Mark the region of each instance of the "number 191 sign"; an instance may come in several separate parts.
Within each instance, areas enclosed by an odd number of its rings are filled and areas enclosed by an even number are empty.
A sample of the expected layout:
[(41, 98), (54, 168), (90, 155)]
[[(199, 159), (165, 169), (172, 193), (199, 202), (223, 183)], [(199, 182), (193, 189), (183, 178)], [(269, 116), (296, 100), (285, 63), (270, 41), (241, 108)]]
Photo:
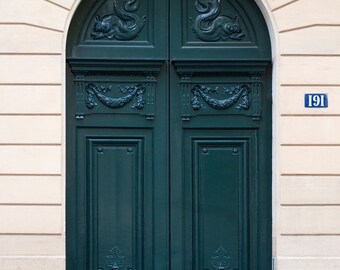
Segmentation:
[(327, 94), (305, 94), (305, 108), (328, 108), (328, 98)]

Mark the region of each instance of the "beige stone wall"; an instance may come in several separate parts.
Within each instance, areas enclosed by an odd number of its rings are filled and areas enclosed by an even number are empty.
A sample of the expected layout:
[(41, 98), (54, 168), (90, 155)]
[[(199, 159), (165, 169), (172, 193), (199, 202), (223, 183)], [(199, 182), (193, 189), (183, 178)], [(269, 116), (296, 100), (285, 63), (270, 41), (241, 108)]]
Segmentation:
[(60, 270), (65, 269), (65, 217), (63, 160), (64, 136), (63, 104), (64, 90), (64, 45), (66, 25), (74, 0), (56, 0), (52, 1), (36, 0), (0, 0), (0, 99), (4, 101), (0, 109), (0, 270)]
[[(340, 17), (335, 15), (340, 12), (340, 1), (328, 0), (302, 0), (294, 1), (274, 0), (269, 3), (277, 32), (276, 37), (278, 44), (276, 53), (277, 63), (277, 81), (273, 84), (277, 95), (274, 105), (276, 109), (276, 144), (274, 148), (276, 152), (275, 164), (277, 177), (273, 179), (275, 188), (274, 193), (277, 197), (274, 205), (276, 248), (276, 261), (277, 269), (311, 269), (315, 270), (340, 269), (340, 160), (340, 135), (338, 131), (340, 126), (340, 78), (339, 74), (340, 62)], [(305, 109), (303, 102), (304, 93), (314, 93), (329, 93), (329, 109)]]
[[(340, 0), (256, 0), (263, 11), (271, 31), (273, 46), (274, 75), (273, 88), (274, 99), (273, 178), (273, 249), (277, 269), (305, 269), (311, 270), (340, 269), (340, 105), (340, 46)], [(0, 98), (1, 102), (0, 111), (0, 270), (35, 269), (63, 270), (65, 266), (65, 203), (64, 150), (65, 146), (64, 129), (64, 93), (65, 89), (64, 66), (65, 43), (68, 25), (79, 0), (0, 0)], [(303, 109), (303, 95), (307, 92), (329, 93), (329, 109)]]

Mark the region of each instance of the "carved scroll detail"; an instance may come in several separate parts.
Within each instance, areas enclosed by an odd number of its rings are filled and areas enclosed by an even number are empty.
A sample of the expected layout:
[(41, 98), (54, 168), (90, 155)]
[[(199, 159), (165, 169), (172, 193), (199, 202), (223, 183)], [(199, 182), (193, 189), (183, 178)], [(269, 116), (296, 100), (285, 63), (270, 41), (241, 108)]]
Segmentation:
[(109, 267), (113, 270), (113, 269), (118, 270), (123, 268), (125, 263), (125, 256), (123, 256), (121, 251), (115, 244), (111, 249), (109, 253), (106, 257), (107, 266)]
[(229, 40), (227, 39), (236, 40), (240, 40), (244, 39), (245, 35), (241, 29), (238, 16), (233, 17), (222, 15), (220, 15), (221, 11), (221, 0), (197, 0), (195, 3), (196, 10), (200, 13), (194, 21), (190, 18), (190, 21), (192, 25), (192, 29), (195, 36), (203, 41), (208, 41)]
[(214, 269), (218, 270), (222, 270), (229, 269), (230, 261), (230, 257), (228, 253), (224, 248), (220, 246), (215, 252), (215, 255), (211, 257), (212, 261), (212, 265)]
[(95, 96), (104, 106), (114, 109), (123, 107), (129, 103), (130, 103), (132, 99), (136, 96), (136, 100), (131, 108), (138, 110), (142, 110), (144, 107), (144, 97), (145, 87), (140, 84), (128, 86), (120, 88), (120, 92), (125, 93), (129, 93), (123, 97), (117, 98), (111, 98), (106, 96), (104, 93), (111, 92), (111, 87), (107, 87), (95, 85), (91, 83), (86, 86), (87, 97), (85, 101), (87, 108), (91, 110), (92, 109), (99, 108), (99, 104), (95, 102)]
[(118, 6), (117, 0), (113, 0), (113, 14), (109, 14), (102, 16), (95, 16), (94, 23), (92, 31), (90, 35), (92, 39), (102, 39), (104, 38), (122, 40), (130, 40), (135, 39), (139, 35), (143, 28), (146, 22), (146, 16), (139, 18), (134, 12), (138, 10), (140, 4), (138, 0), (125, 0), (122, 6)]
[(210, 96), (209, 94), (213, 94), (218, 93), (217, 90), (218, 88), (213, 89), (209, 87), (202, 85), (196, 84), (192, 89), (193, 96), (191, 100), (193, 110), (202, 110), (206, 109), (201, 100), (202, 98), (211, 108), (218, 110), (223, 110), (227, 109), (231, 107), (237, 103), (240, 98), (241, 102), (236, 106), (237, 109), (242, 110), (248, 110), (250, 107), (250, 89), (247, 85), (237, 86), (229, 88), (224, 88), (224, 94), (232, 95), (225, 99), (217, 99)]
[(84, 74), (80, 73), (79, 73), (77, 74), (76, 75), (75, 81), (76, 85), (76, 116), (75, 114), (76, 119), (81, 120), (79, 119), (84, 119), (84, 101), (85, 85), (86, 77)]

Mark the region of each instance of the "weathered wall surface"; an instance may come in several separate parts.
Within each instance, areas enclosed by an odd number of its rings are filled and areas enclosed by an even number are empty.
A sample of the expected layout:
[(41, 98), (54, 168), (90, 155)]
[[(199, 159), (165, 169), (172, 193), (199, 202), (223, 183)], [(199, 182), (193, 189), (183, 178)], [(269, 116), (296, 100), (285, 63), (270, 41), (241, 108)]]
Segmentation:
[[(340, 60), (340, 1), (328, 0), (257, 0), (264, 4), (275, 44), (274, 53), (275, 78), (273, 86), (274, 96), (274, 138), (273, 183), (274, 251), (277, 269), (323, 269), (340, 269), (340, 115), (340, 78), (339, 74)], [(64, 150), (65, 146), (64, 129), (64, 94), (65, 88), (64, 69), (65, 39), (69, 22), (79, 0), (0, 0), (0, 98), (2, 102), (0, 109), (0, 270), (16, 269), (35, 270), (39, 269), (60, 270), (65, 269), (65, 205)], [(303, 98), (305, 92), (329, 93), (329, 109), (304, 109)]]

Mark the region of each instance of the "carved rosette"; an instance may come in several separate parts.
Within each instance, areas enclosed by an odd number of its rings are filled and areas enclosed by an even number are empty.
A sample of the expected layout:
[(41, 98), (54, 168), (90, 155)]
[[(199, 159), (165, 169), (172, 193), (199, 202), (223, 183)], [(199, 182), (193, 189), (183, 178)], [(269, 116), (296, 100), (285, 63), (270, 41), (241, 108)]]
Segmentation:
[(221, 11), (221, 0), (197, 0), (195, 4), (196, 11), (200, 14), (194, 20), (190, 17), (190, 22), (192, 25), (192, 30), (196, 38), (201, 40), (210, 42), (222, 40), (241, 40), (245, 38), (245, 35), (240, 25), (240, 20), (238, 16), (233, 17), (222, 15), (220, 15)]
[(140, 18), (136, 13), (140, 5), (140, 0), (126, 0), (120, 5), (117, 0), (111, 0), (113, 3), (113, 13), (102, 16), (96, 15), (94, 18), (94, 22), (91, 34), (90, 35), (92, 39), (105, 39), (128, 40), (132, 40), (138, 37), (145, 25), (146, 21), (146, 15)]

